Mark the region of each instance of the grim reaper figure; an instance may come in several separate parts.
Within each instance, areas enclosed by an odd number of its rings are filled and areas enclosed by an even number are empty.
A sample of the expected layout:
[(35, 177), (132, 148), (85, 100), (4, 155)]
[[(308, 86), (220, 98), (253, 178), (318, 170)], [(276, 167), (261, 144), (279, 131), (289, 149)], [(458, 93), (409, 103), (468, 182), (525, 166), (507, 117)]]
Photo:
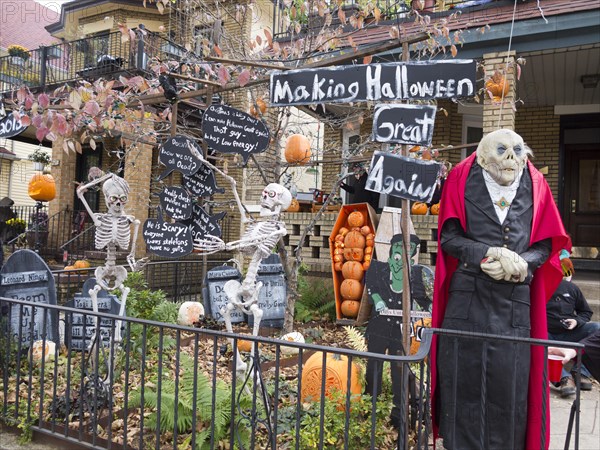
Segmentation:
[[(442, 195), (439, 222), (439, 250), (436, 267), (432, 327), (520, 338), (547, 338), (545, 304), (562, 278), (558, 253), (563, 246), (570, 246), (550, 190), (544, 178), (527, 158), (532, 154), (519, 135), (510, 130), (502, 129), (488, 134), (479, 143), (476, 153), (459, 164), (449, 175)], [(432, 350), (432, 372), (434, 428), (442, 438), (445, 449), (498, 449), (547, 448), (549, 435), (548, 410), (548, 384), (543, 382), (544, 348), (494, 339), (478, 340), (440, 335)]]
[[(257, 282), (257, 273), (261, 260), (270, 255), (281, 237), (287, 234), (285, 223), (279, 220), (279, 214), (290, 206), (292, 197), (288, 189), (277, 183), (267, 184), (262, 193), (260, 214), (261, 220), (255, 220), (248, 217), (237, 192), (235, 180), (204, 159), (194, 148), (190, 147), (203, 164), (220, 173), (231, 183), (233, 192), (241, 217), (242, 223), (247, 224), (242, 239), (226, 243), (217, 237), (208, 235), (203, 239), (199, 239), (193, 244), (196, 252), (208, 254), (223, 251), (239, 250), (245, 255), (251, 258), (245, 278), (241, 284), (235, 280), (228, 281), (224, 286), (224, 290), (228, 298), (228, 302), (221, 312), (224, 317), (227, 331), (232, 332), (231, 314), (236, 308), (246, 314), (254, 316), (253, 335), (257, 337), (263, 312), (258, 306), (258, 300), (262, 282)], [(236, 356), (236, 371), (239, 379), (246, 373), (247, 366), (237, 351)], [(251, 353), (253, 355), (254, 347)]]

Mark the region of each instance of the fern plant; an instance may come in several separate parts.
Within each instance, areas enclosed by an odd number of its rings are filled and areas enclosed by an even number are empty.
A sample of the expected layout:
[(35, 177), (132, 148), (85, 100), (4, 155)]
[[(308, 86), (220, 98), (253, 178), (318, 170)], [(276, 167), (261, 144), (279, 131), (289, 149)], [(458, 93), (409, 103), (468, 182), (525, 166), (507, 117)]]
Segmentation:
[(333, 285), (322, 280), (315, 282), (306, 277), (306, 266), (302, 265), (298, 275), (298, 288), (299, 298), (295, 305), (295, 320), (305, 322), (321, 318), (326, 318), (332, 321), (336, 316), (336, 308)]

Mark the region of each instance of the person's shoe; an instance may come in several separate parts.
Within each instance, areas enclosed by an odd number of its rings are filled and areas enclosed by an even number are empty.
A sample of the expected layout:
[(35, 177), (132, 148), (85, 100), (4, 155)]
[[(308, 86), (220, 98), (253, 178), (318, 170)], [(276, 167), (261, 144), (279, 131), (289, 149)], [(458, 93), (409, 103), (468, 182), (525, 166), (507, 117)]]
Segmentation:
[(580, 389), (583, 391), (591, 391), (593, 386), (592, 384), (592, 380), (588, 377), (581, 375), (580, 378)]
[(561, 379), (560, 386), (560, 394), (563, 398), (571, 396), (575, 394), (576, 392), (576, 386), (574, 380), (571, 376), (566, 376)]

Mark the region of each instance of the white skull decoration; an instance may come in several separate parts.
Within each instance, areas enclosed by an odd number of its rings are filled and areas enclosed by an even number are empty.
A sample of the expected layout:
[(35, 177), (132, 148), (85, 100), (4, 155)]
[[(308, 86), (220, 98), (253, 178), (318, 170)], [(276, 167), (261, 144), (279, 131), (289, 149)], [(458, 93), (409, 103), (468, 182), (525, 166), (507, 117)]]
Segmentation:
[(121, 215), (128, 200), (129, 186), (126, 180), (116, 175), (114, 175), (103, 183), (102, 188), (109, 213), (113, 215)]
[(529, 157), (532, 153), (519, 134), (507, 129), (501, 129), (492, 132), (483, 137), (478, 146), (476, 151), (478, 164), (500, 185), (507, 186), (511, 185), (520, 175)]
[(262, 217), (274, 216), (278, 215), (281, 211), (285, 211), (291, 205), (292, 197), (288, 189), (277, 183), (271, 183), (265, 187), (262, 193), (262, 197), (260, 215)]

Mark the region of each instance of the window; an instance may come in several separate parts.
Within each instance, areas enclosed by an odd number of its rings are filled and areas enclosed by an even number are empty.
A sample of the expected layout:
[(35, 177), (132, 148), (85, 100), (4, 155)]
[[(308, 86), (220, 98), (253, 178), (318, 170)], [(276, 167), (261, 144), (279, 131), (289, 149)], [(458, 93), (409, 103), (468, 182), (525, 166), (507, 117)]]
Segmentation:
[[(483, 131), (482, 118), (477, 116), (463, 115), (462, 144), (474, 143), (475, 144), (479, 142), (483, 136)], [(477, 145), (475, 145), (461, 149), (461, 160), (469, 156), (476, 151)]]

